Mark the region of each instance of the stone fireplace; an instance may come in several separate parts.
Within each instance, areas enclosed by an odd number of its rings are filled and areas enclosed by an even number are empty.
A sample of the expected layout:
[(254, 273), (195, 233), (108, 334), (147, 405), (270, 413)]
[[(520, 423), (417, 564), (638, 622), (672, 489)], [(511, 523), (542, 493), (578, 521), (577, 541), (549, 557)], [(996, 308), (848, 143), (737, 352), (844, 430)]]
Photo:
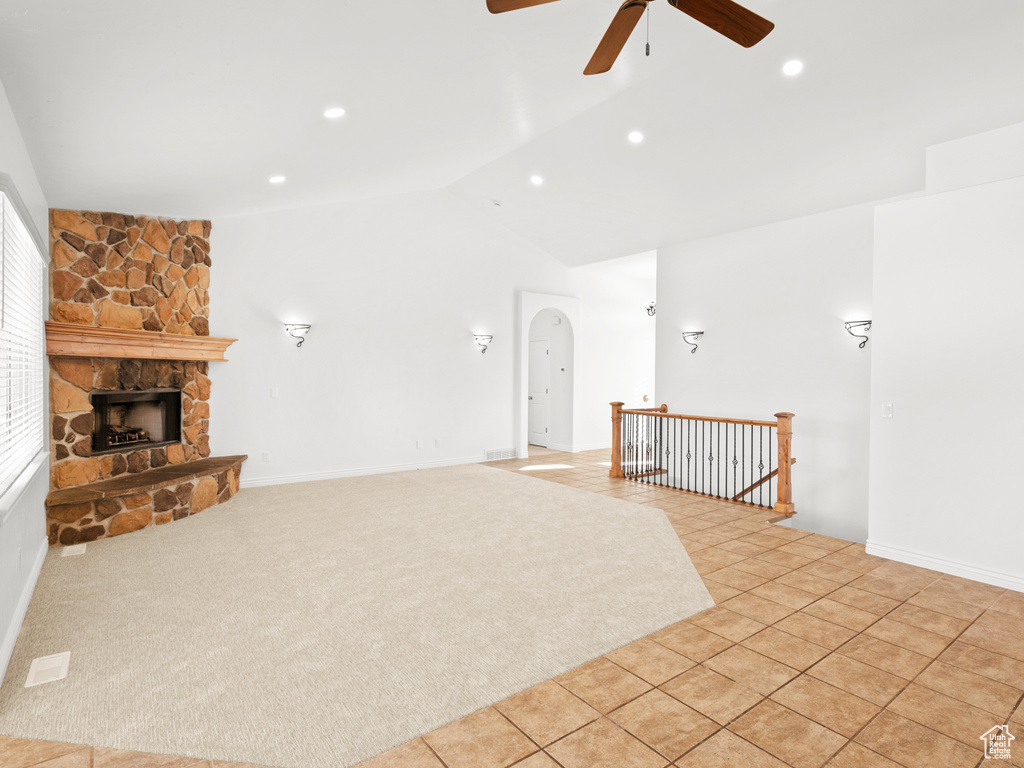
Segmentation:
[(186, 517), (236, 493), (242, 456), (211, 458), (209, 442), (210, 394), (209, 361), (223, 359), (223, 350), (234, 340), (209, 337), (210, 223), (118, 214), (51, 210), (51, 322), (47, 323), (47, 352), (50, 357), (51, 492), (47, 501), (50, 544), (73, 544)]

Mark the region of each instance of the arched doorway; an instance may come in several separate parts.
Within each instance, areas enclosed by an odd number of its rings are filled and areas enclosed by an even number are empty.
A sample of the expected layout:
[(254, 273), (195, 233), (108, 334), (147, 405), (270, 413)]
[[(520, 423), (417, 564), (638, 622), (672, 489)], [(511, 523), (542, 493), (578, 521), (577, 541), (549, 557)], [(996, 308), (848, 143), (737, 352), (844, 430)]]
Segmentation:
[[(574, 297), (535, 293), (523, 291), (519, 295), (517, 343), (520, 350), (515, 372), (517, 383), (514, 394), (516, 453), (521, 458), (528, 457), (529, 431), (529, 384), (531, 328), (538, 317), (548, 309), (547, 322), (552, 323), (557, 312), (563, 329), (550, 336), (557, 339), (560, 363), (551, 371), (552, 381), (557, 379), (559, 390), (557, 402), (554, 406), (557, 422), (554, 433), (548, 423), (548, 443), (550, 447), (572, 452), (576, 442), (576, 410), (577, 404), (575, 375), (578, 368), (575, 357), (580, 325), (580, 301)], [(548, 331), (553, 329), (554, 325), (546, 325)], [(555, 355), (554, 350), (548, 357)]]

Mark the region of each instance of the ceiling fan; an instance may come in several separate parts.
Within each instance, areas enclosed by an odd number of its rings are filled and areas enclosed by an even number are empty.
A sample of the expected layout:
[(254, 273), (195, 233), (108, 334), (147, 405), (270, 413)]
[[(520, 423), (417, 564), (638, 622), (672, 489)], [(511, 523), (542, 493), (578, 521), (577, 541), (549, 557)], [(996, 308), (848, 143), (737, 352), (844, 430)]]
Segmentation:
[[(669, 4), (738, 44), (748, 48), (759, 42), (773, 30), (774, 24), (731, 0), (668, 0)], [(632, 32), (652, 0), (626, 0), (616, 14), (584, 71), (585, 75), (603, 73), (611, 68)], [(488, 10), (492, 13), (500, 13), (545, 4), (556, 0), (487, 0)]]

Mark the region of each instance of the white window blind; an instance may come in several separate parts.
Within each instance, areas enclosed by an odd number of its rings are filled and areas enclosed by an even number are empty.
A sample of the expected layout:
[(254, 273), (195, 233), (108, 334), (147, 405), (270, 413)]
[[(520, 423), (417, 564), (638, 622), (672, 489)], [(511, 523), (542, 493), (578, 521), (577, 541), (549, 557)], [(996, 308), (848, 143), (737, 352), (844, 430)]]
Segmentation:
[(43, 446), (44, 390), (43, 319), (44, 261), (28, 229), (8, 195), (0, 191), (0, 494), (6, 492)]

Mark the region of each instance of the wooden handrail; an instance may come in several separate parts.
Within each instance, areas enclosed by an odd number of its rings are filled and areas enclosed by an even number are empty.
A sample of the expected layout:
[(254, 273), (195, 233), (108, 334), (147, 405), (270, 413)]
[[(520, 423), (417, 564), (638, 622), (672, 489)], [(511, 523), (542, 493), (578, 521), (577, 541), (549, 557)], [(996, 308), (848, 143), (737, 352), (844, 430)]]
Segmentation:
[(654, 415), (662, 418), (692, 420), (699, 421), (748, 425), (768, 427), (776, 427), (778, 422), (772, 421), (767, 421), (736, 419), (717, 417), (711, 417), (681, 414), (673, 414), (659, 411), (652, 414), (651, 410), (643, 409), (621, 409), (622, 414)]
[[(737, 501), (766, 482), (767, 482), (776, 477), (779, 473), (779, 469), (777, 468), (762, 478), (732, 497), (732, 501)], [(790, 465), (795, 464), (797, 459), (791, 457), (790, 461)]]

